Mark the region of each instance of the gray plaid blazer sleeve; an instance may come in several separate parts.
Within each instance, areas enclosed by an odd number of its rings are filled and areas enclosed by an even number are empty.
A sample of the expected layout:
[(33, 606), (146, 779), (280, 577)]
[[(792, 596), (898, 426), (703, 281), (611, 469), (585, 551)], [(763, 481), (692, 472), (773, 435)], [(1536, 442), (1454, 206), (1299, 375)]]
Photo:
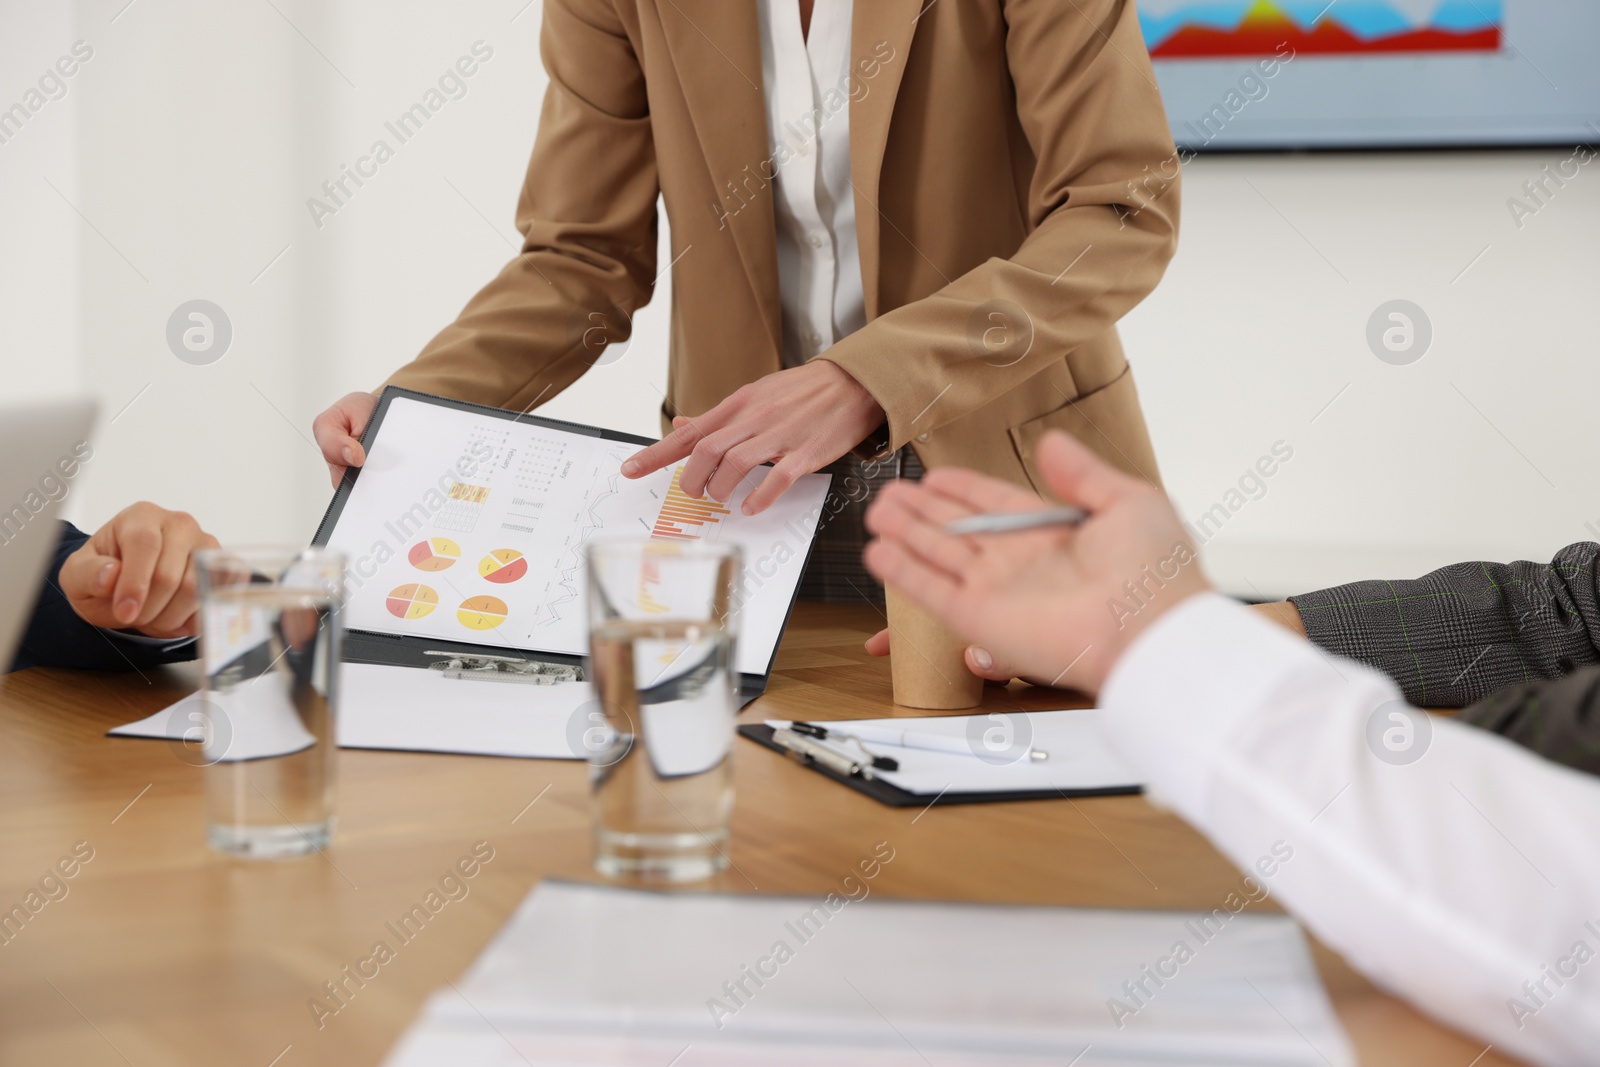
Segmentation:
[(1512, 685), (1463, 710), (1458, 721), (1490, 730), (1546, 758), (1594, 774), (1600, 774), (1600, 667), (1588, 666), (1556, 680), (1538, 680)]
[(1600, 544), (1585, 542), (1564, 547), (1548, 565), (1523, 562), (1504, 564), (1474, 562), (1451, 565), (1411, 581), (1364, 581), (1291, 597), (1313, 642), (1327, 651), (1362, 662), (1392, 676), (1415, 706), (1445, 708), (1469, 705), (1506, 686), (1563, 676), (1579, 665), (1600, 663)]

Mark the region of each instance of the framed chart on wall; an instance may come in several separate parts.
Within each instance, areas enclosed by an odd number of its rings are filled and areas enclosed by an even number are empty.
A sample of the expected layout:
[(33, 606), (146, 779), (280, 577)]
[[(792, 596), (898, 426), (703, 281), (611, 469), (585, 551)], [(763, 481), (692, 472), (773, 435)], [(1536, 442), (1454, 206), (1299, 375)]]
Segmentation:
[(1240, 0), (1140, 0), (1140, 23), (1178, 144), (1188, 150), (1479, 146), (1593, 143), (1600, 139), (1600, 5), (1590, 0)]

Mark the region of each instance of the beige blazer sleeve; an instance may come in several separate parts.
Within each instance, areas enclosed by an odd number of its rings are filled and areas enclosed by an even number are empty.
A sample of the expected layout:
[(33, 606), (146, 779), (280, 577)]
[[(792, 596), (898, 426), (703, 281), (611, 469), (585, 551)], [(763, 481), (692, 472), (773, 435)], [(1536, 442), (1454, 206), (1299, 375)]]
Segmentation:
[(649, 301), (656, 272), (658, 178), (643, 70), (610, 5), (571, 0), (546, 0), (540, 50), (550, 81), (527, 174), (518, 203), (517, 226), (523, 235), (522, 250), (415, 359), (390, 377), (387, 383), (501, 407), (525, 409), (556, 395), (586, 371), (604, 346), (627, 338), (633, 312)]
[[(887, 411), (891, 446), (900, 445), (987, 405), (1087, 341), (1101, 336), (1155, 287), (1176, 247), (1180, 168), (1132, 0), (1009, 0), (1003, 5), (1007, 28), (1007, 62), (1015, 84), (1018, 115), (1037, 163), (1026, 203), (1032, 231), (1010, 258), (991, 259), (926, 298), (887, 312), (821, 354), (860, 381)], [(1012, 363), (997, 361), (971, 338), (974, 324), (984, 322), (985, 307), (999, 301), (1021, 310), (1034, 337), (1027, 356)]]

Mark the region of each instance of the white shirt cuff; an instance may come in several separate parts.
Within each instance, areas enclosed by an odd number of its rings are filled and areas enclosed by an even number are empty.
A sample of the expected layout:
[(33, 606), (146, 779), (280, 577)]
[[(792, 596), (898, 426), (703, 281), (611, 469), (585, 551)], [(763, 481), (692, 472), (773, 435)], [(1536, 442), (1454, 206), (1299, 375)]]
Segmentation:
[(1133, 762), (1165, 803), (1192, 817), (1202, 814), (1216, 760), (1251, 716), (1258, 714), (1291, 675), (1318, 665), (1319, 651), (1221, 593), (1194, 595), (1154, 623), (1132, 643), (1111, 671), (1100, 697), (1106, 733), (1119, 752)]

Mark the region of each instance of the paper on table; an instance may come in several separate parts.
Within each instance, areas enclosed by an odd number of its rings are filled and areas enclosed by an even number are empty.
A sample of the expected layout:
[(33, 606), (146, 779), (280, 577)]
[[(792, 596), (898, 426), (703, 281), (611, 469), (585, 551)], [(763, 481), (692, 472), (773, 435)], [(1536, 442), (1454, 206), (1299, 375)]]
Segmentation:
[(146, 719), (111, 729), (110, 736), (162, 738), (202, 746), (207, 763), (238, 762), (289, 755), (314, 746), (317, 738), (306, 729), (275, 677), (268, 675), (246, 683), (226, 693), (192, 694)]
[(802, 476), (773, 507), (757, 516), (743, 516), (739, 507), (771, 469), (752, 470), (727, 504), (688, 500), (675, 486), (671, 469), (635, 481), (620, 477), (620, 463), (642, 446), (397, 396), (391, 401), (363, 467), (327, 541), (347, 553), (351, 562), (352, 592), (344, 609), (347, 627), (548, 653), (585, 654), (588, 624), (582, 608), (585, 546), (591, 538), (623, 534), (738, 543), (747, 567), (737, 607), (737, 670), (764, 674), (781, 635), (829, 484), (827, 475)]
[(582, 759), (581, 732), (572, 733), (589, 711), (600, 707), (589, 684), (582, 682), (543, 686), (487, 680), (447, 678), (435, 670), (365, 664), (345, 664), (338, 732), (341, 747), (563, 759)]
[[(974, 752), (984, 750), (984, 732), (998, 730), (1018, 757), (1009, 762), (988, 762), (976, 755), (947, 753), (866, 742), (867, 750), (899, 761), (899, 771), (874, 773), (876, 778), (910, 793), (930, 796), (946, 792), (995, 792), (1049, 789), (1078, 790), (1126, 787), (1141, 785), (1141, 777), (1112, 750), (1100, 730), (1098, 709), (1069, 710), (862, 720), (830, 720), (817, 723), (832, 731), (849, 733), (852, 726), (905, 730), (956, 738), (971, 744)], [(1024, 753), (1028, 747), (1047, 751), (1049, 758), (1041, 762), (1029, 761)], [(789, 724), (783, 720), (768, 720), (767, 725), (777, 728)]]
[[(494, 681), (449, 679), (430, 669), (347, 663), (342, 665), (337, 730), (340, 747), (564, 759), (584, 758), (580, 728), (573, 734), (574, 723), (583, 720), (587, 704), (599, 708), (587, 683), (541, 686)], [(187, 714), (199, 708), (199, 693), (145, 719), (113, 729), (110, 735), (180, 739), (194, 726)], [(259, 752), (255, 758), (294, 750)]]
[[(1057, 1067), (1204, 1064), (1346, 1067), (1355, 1063), (1295, 922), (1283, 916), (1236, 915), (1204, 941), (1193, 930), (1209, 914), (837, 900), (651, 892), (546, 882), (536, 889), (455, 988), (439, 992), (387, 1060), (388, 1066), (600, 1063), (646, 1067), (724, 1067), (754, 1063), (796, 1067), (826, 1064)], [(1122, 985), (1172, 953), (1179, 940), (1191, 947), (1180, 971), (1133, 1008)], [(1110, 998), (1122, 998), (1129, 1014), (1113, 1017)]]

